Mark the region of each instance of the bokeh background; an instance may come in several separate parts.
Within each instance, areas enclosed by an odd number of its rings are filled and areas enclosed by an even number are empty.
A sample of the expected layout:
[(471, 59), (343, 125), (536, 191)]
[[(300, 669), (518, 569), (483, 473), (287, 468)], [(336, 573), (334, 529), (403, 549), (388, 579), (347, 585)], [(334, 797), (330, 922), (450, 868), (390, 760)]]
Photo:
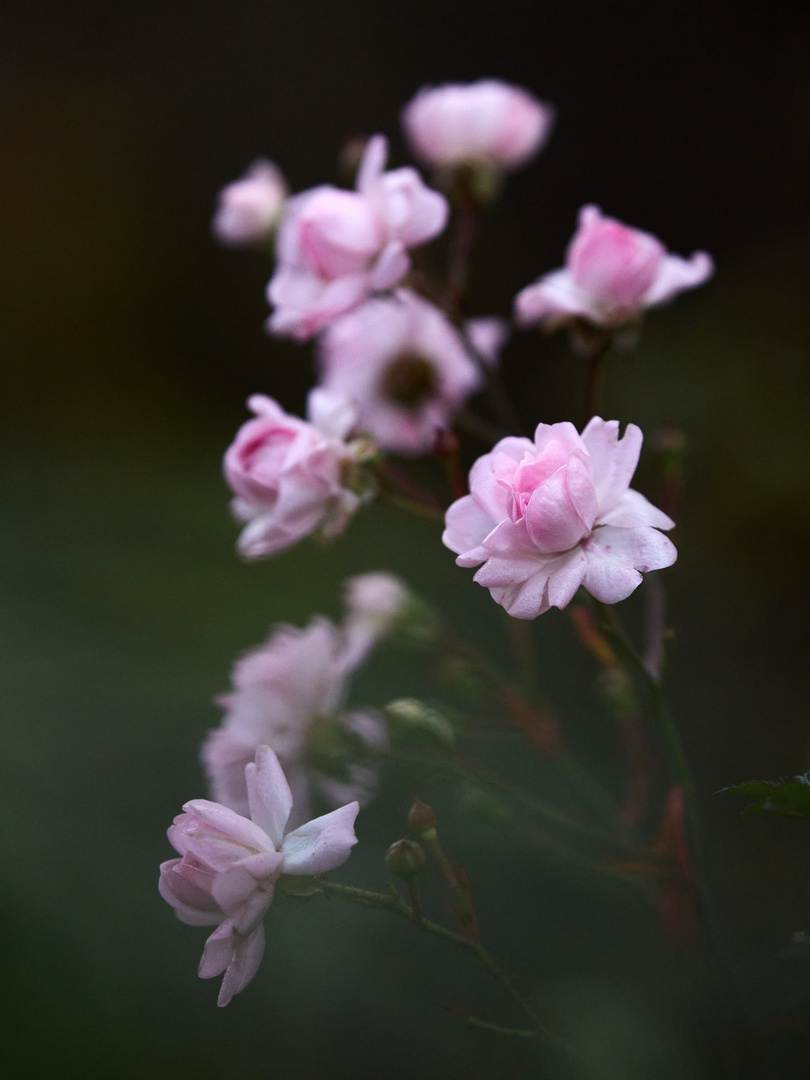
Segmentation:
[[(810, 963), (778, 957), (810, 923), (810, 838), (804, 821), (758, 819), (740, 828), (737, 803), (712, 793), (734, 781), (807, 769), (808, 351), (810, 36), (783, 4), (571, 2), (376, 3), (370, 0), (8, 3), (0, 36), (2, 394), (0, 534), (0, 852), (2, 1076), (248, 1079), (550, 1076), (602, 1080), (802, 1075), (810, 1046), (808, 997), (796, 996)], [(514, 178), (483, 230), (472, 282), (472, 309), (506, 314), (515, 291), (559, 261), (583, 201), (660, 235), (674, 251), (711, 250), (719, 267), (713, 283), (649, 317), (639, 351), (612, 364), (604, 412), (652, 430), (675, 423), (691, 443), (675, 568), (666, 575), (675, 638), (670, 688), (703, 801), (711, 875), (744, 1020), (660, 939), (653, 912), (622, 885), (597, 882), (458, 812), (453, 793), (438, 785), (421, 790), (444, 814), (444, 837), (471, 873), (486, 940), (585, 1057), (575, 1066), (539, 1045), (517, 1046), (460, 1027), (443, 1009), (457, 1004), (504, 1016), (504, 1003), (467, 961), (377, 914), (322, 903), (272, 912), (267, 957), (254, 984), (225, 1010), (215, 1009), (215, 986), (194, 977), (205, 932), (178, 925), (156, 892), (157, 863), (171, 854), (163, 831), (184, 800), (205, 793), (196, 754), (236, 653), (263, 640), (271, 622), (340, 613), (340, 582), (348, 573), (388, 566), (442, 606), (459, 629), (501, 654), (506, 634), (498, 611), (440, 545), (436, 526), (375, 507), (327, 552), (307, 545), (265, 565), (239, 564), (218, 463), (254, 391), (270, 392), (296, 412), (313, 375), (308, 351), (264, 336), (266, 263), (257, 255), (219, 250), (208, 231), (215, 193), (261, 154), (277, 160), (296, 189), (331, 180), (345, 139), (384, 130), (399, 164), (398, 108), (424, 83), (493, 75), (528, 86), (559, 107), (558, 126), (544, 155)], [(617, 770), (591, 662), (578, 651), (567, 618), (553, 611), (535, 626), (542, 692), (561, 704), (570, 741), (608, 784)], [(583, 372), (562, 341), (520, 335), (504, 354), (505, 380), (520, 393), (527, 422), (578, 416)], [(341, 877), (359, 884), (382, 884), (381, 850), (401, 833), (408, 792), (396, 789), (360, 820), (361, 843)], [(363, 701), (419, 688), (418, 664), (390, 673), (383, 655), (363, 679)]]

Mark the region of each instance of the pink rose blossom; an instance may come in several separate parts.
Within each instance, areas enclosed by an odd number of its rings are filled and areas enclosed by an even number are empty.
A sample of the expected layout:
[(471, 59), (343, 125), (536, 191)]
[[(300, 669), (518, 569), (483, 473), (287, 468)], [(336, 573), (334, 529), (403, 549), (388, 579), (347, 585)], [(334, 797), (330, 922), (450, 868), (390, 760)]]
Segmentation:
[(464, 330), (469, 341), (483, 363), (488, 368), (493, 369), (497, 367), (500, 359), (500, 353), (509, 335), (509, 325), (506, 320), (495, 316), (484, 316), (467, 320), (464, 325)]
[(387, 733), (374, 710), (347, 714), (342, 711), (346, 679), (368, 653), (359, 651), (355, 637), (323, 617), (314, 619), (305, 629), (284, 625), (277, 626), (263, 645), (247, 653), (235, 665), (232, 677), (233, 691), (217, 699), (226, 712), (219, 727), (210, 732), (200, 752), (214, 800), (245, 816), (248, 811), (248, 793), (245, 783), (245, 765), (254, 759), (258, 745), (268, 744), (280, 759), (294, 794), (293, 821), (305, 820), (309, 812), (311, 787), (332, 803), (353, 798), (365, 803), (374, 789), (373, 777), (359, 763), (346, 762), (346, 770), (351, 783), (335, 790), (326, 776), (307, 767), (306, 755), (318, 725), (331, 723), (359, 735), (369, 746), (383, 749)]
[(565, 608), (581, 585), (602, 602), (612, 604), (629, 596), (642, 581), (641, 572), (667, 567), (677, 559), (673, 543), (658, 530), (674, 527), (670, 518), (629, 487), (640, 454), (642, 431), (631, 423), (620, 440), (618, 422), (593, 417), (580, 436), (571, 423), (538, 424), (534, 439), (507, 437), (475, 462), (470, 473), (470, 494), (454, 502), (447, 512), (443, 543), (458, 554), (457, 564), (468, 568), (483, 563), (473, 580), (490, 589), (492, 597), (516, 618), (531, 619), (553, 607)]
[(449, 213), (444, 196), (427, 188), (413, 167), (384, 172), (388, 142), (380, 135), (369, 140), (359, 168), (355, 191), (342, 190), (329, 185), (313, 188), (290, 199), (278, 234), (276, 271), (268, 286), (268, 300), (276, 307), (267, 324), (272, 333), (306, 340), (338, 316), (361, 304), (372, 293), (392, 288), (408, 271), (411, 263), (406, 249), (424, 244), (443, 230)]
[(554, 108), (539, 101), (529, 90), (492, 79), (466, 84), (446, 84), (436, 87), (423, 87), (402, 111), (402, 123), (407, 138), (416, 156), (433, 166), (455, 166), (465, 163), (489, 167), (514, 168), (525, 163), (540, 150), (547, 140), (554, 120)]
[(616, 220), (604, 216), (596, 206), (588, 205), (581, 208), (578, 228), (567, 250), (565, 267), (547, 274), (520, 292), (515, 299), (516, 319), (522, 326), (539, 322), (562, 323), (579, 318), (601, 327), (615, 327), (638, 317), (644, 309), (666, 303), (680, 292), (704, 283), (713, 273), (713, 259), (704, 252), (695, 252), (688, 260), (668, 253), (659, 240), (650, 234), (624, 225)]
[(280, 170), (271, 162), (260, 158), (251, 166), (242, 178), (228, 185), (219, 193), (217, 210), (212, 223), (213, 232), (221, 242), (230, 246), (240, 246), (258, 243), (268, 237), (281, 212), (288, 193), (286, 182)]
[(410, 592), (400, 577), (384, 571), (377, 571), (354, 576), (345, 582), (345, 593), (347, 614), (343, 627), (346, 644), (346, 653), (351, 659), (352, 668), (358, 666), (372, 650), (379, 640), (388, 634), (403, 613), (410, 598)]
[(408, 290), (399, 290), (393, 297), (374, 298), (329, 326), (321, 339), (319, 354), (322, 385), (329, 390), (347, 395), (358, 404), (358, 427), (372, 435), (380, 446), (407, 454), (425, 453), (432, 446), (437, 430), (448, 426), (452, 414), (480, 384), (481, 376), (454, 327), (438, 308)]
[(345, 441), (355, 422), (355, 407), (342, 396), (315, 388), (308, 397), (308, 421), (287, 414), (276, 401), (263, 395), (253, 395), (247, 403), (257, 416), (243, 424), (224, 457), (224, 475), (235, 496), (231, 506), (237, 520), (247, 523), (239, 538), (238, 550), (245, 558), (254, 559), (276, 554), (317, 530), (327, 538), (341, 533), (362, 500), (346, 485), (362, 445)]
[(267, 746), (260, 746), (253, 761), (245, 769), (250, 814), (243, 816), (218, 803), (202, 799), (188, 801), (168, 831), (169, 840), (181, 857), (161, 864), (159, 886), (162, 897), (174, 908), (179, 919), (187, 924), (217, 926), (206, 942), (199, 969), (201, 979), (224, 974), (217, 1005), (226, 1006), (254, 977), (265, 949), (263, 918), (272, 901), (277, 882), (282, 875), (313, 875), (334, 869), (345, 862), (356, 839), (353, 826), (359, 807), (355, 801), (284, 834), (293, 803), (290, 788), (275, 753)]

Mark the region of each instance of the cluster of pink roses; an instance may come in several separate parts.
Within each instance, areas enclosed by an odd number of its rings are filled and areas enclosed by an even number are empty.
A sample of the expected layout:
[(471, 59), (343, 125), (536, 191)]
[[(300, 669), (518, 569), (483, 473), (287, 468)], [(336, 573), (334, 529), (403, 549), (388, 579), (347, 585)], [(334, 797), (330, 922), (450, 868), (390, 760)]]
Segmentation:
[[(275, 555), (309, 535), (336, 536), (363, 502), (375, 495), (382, 451), (413, 455), (428, 453), (468, 399), (492, 379), (508, 326), (503, 318), (463, 319), (449, 284), (439, 301), (424, 272), (415, 273), (411, 251), (440, 235), (450, 217), (450, 202), (409, 167), (387, 170), (388, 142), (377, 134), (366, 143), (352, 191), (325, 184), (291, 196), (277, 167), (263, 160), (221, 192), (213, 231), (226, 244), (264, 243), (275, 237), (276, 267), (267, 287), (270, 334), (315, 341), (319, 383), (309, 394), (306, 420), (289, 414), (272, 398), (256, 394), (247, 402), (255, 416), (241, 426), (223, 461), (235, 517), (244, 525), (237, 548), (247, 560)], [(205, 946), (200, 976), (224, 975), (219, 1003), (224, 1005), (253, 978), (264, 948), (262, 920), (282, 876), (319, 873), (341, 865), (355, 840), (353, 818), (375, 787), (374, 753), (385, 752), (388, 735), (381, 716), (372, 709), (345, 709), (346, 681), (406, 607), (408, 592), (399, 580), (381, 571), (349, 582), (347, 619), (340, 627), (321, 617), (304, 629), (277, 627), (264, 645), (243, 656), (234, 668), (232, 692), (219, 699), (226, 715), (203, 745), (202, 760), (216, 802), (192, 800), (168, 832), (179, 856), (161, 867), (161, 892), (186, 923), (217, 926)], [(580, 435), (571, 423), (538, 424), (533, 439), (509, 435), (480, 457), (469, 472), (469, 491), (448, 507), (443, 542), (511, 615), (525, 620), (567, 605), (581, 586), (606, 605), (628, 597), (646, 572), (672, 565), (677, 551), (663, 532), (675, 523), (630, 486), (641, 450), (642, 432), (630, 423), (620, 439), (618, 422), (592, 417)], [(670, 254), (653, 235), (621, 224), (591, 205), (583, 207), (563, 268), (547, 273), (515, 298), (515, 321), (522, 326), (584, 325), (607, 336), (712, 275), (712, 259), (701, 251), (686, 259)], [(495, 80), (423, 88), (402, 111), (406, 142), (452, 196), (474, 198), (470, 175), (492, 175), (522, 166), (545, 145), (555, 112), (528, 91)], [(366, 760), (349, 761), (340, 781), (310, 763), (309, 749), (327, 727), (368, 752)], [(313, 793), (339, 808), (305, 825)]]
[[(247, 559), (273, 555), (315, 531), (327, 536), (338, 534), (361, 503), (373, 494), (374, 482), (362, 466), (378, 449), (409, 455), (427, 453), (464, 403), (484, 385), (486, 365), (495, 365), (507, 332), (505, 320), (483, 319), (454, 324), (442, 308), (415, 289), (410, 251), (439, 235), (448, 221), (449, 205), (445, 195), (428, 187), (413, 167), (386, 170), (387, 142), (379, 134), (367, 142), (352, 191), (325, 184), (289, 197), (277, 167), (263, 160), (221, 193), (214, 231), (227, 243), (259, 242), (276, 231), (276, 268), (268, 286), (270, 333), (303, 339), (315, 337), (320, 386), (311, 396), (307, 422), (288, 415), (272, 399), (256, 396), (249, 403), (258, 417), (244, 425), (225, 458), (225, 476), (234, 492), (233, 513), (246, 524), (238, 548)], [(641, 313), (706, 280), (713, 271), (710, 257), (699, 251), (687, 260), (669, 253), (655, 237), (602, 215), (595, 206), (585, 206), (563, 268), (546, 274), (515, 297), (517, 324), (555, 326), (579, 322), (610, 331), (636, 320)], [(414, 154), (447, 180), (458, 169), (507, 171), (525, 163), (544, 146), (553, 125), (554, 111), (528, 91), (492, 79), (422, 89), (402, 111), (403, 128)]]

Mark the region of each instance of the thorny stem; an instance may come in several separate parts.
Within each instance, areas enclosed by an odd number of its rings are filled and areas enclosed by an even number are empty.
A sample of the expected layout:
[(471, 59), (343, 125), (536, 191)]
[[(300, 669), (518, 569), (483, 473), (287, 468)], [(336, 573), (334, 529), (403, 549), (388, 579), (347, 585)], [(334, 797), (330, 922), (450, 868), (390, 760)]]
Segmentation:
[(469, 1025), (505, 1034), (529, 1037), (539, 1037), (568, 1052), (574, 1052), (562, 1040), (542, 1025), (533, 1010), (516, 989), (509, 978), (490, 954), (480, 943), (448, 929), (441, 925), (416, 914), (396, 891), (385, 894), (327, 881), (317, 878), (319, 886), (325, 896), (358, 904), (362, 906), (392, 912), (406, 919), (426, 932), (473, 954), (482, 967), (495, 979), (531, 1024), (531, 1030), (504, 1028), (465, 1014), (462, 1018)]

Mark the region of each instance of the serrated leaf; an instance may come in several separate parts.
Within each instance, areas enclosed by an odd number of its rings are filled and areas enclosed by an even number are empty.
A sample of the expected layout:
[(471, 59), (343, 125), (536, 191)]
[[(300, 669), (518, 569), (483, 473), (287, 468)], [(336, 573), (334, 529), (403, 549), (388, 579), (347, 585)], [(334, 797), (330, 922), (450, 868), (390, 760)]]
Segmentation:
[(806, 773), (777, 781), (748, 781), (722, 789), (717, 793), (737, 795), (755, 800), (741, 812), (741, 820), (760, 813), (797, 817), (810, 818), (810, 774)]

